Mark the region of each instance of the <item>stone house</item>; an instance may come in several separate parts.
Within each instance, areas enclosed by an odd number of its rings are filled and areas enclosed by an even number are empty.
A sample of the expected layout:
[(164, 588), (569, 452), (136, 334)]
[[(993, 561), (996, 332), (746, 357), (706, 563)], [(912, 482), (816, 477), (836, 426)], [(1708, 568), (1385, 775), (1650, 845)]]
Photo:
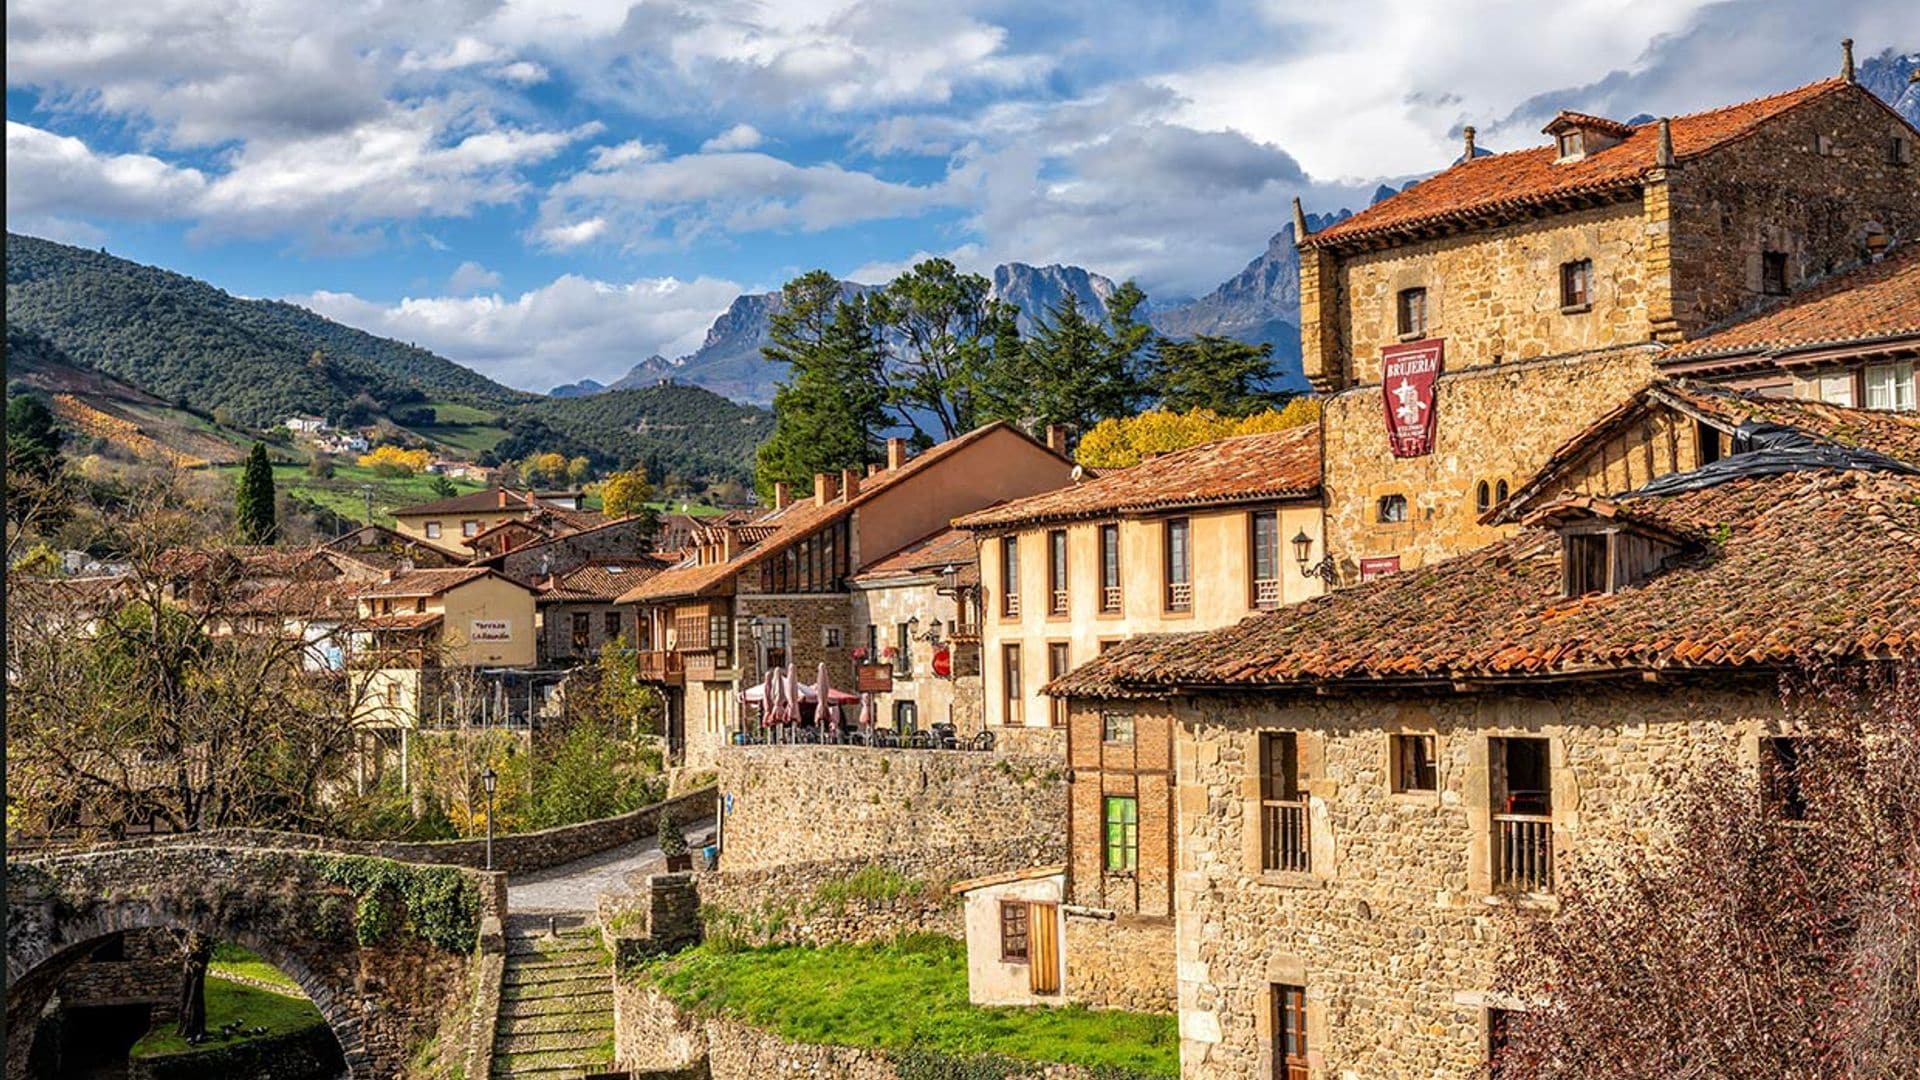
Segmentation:
[(1658, 367), (1669, 375), (1715, 380), (1768, 395), (1818, 400), (1835, 405), (1910, 412), (1920, 409), (1914, 366), (1920, 359), (1920, 244), (1909, 239), (1863, 265), (1835, 275), (1781, 300), (1755, 316), (1674, 346), (1658, 356)]
[(610, 520), (590, 518), (570, 512), (582, 527), (556, 529), (550, 534), (536, 537), (529, 534), (524, 542), (506, 549), (490, 552), (484, 549), (475, 554), (472, 564), (490, 566), (508, 577), (526, 584), (534, 584), (548, 577), (594, 561), (653, 558), (647, 522), (643, 515)]
[(1920, 133), (1852, 79), (1851, 64), (1844, 76), (1741, 104), (1637, 125), (1566, 112), (1546, 127), (1549, 145), (1463, 159), (1420, 184), (1314, 233), (1298, 213), (1303, 368), (1324, 398), (1326, 541), (1343, 583), (1416, 566), (1500, 539), (1511, 529), (1483, 522), (1482, 484), (1495, 502), (1597, 413), (1650, 379), (1662, 347), (1681, 345), (1825, 277), (1920, 237), (1920, 171), (1911, 150)]
[(806, 682), (825, 663), (836, 686), (856, 686), (853, 653), (867, 624), (855, 624), (849, 579), (884, 557), (945, 529), (961, 513), (1065, 484), (1073, 466), (1062, 448), (1050, 448), (1005, 423), (995, 422), (909, 457), (903, 440), (889, 440), (886, 465), (815, 476), (813, 496), (795, 501), (777, 484), (774, 509), (749, 524), (724, 523), (695, 533), (691, 555), (621, 597), (637, 607), (653, 649), (641, 657), (642, 677), (663, 689), (671, 740), (683, 746), (685, 765), (709, 765), (740, 719), (736, 693), (774, 668), (795, 664)]
[(973, 536), (964, 530), (950, 528), (916, 541), (849, 576), (850, 614), (855, 646), (867, 664), (890, 663), (890, 689), (873, 693), (874, 714), (897, 731), (907, 732), (937, 723), (949, 723), (964, 737), (983, 731), (978, 593), (979, 575)]
[(454, 722), (462, 715), (486, 708), (486, 696), (476, 690), (480, 669), (530, 668), (537, 660), (535, 594), (531, 588), (485, 567), (405, 570), (357, 590), (356, 639), (349, 653), (359, 718), (370, 726), (402, 731)]
[(981, 587), (980, 637), (986, 723), (994, 728), (1065, 727), (1065, 715), (1041, 694), (1040, 687), (1119, 641), (1142, 634), (1208, 629), (1237, 622), (1248, 614), (1320, 594), (1324, 583), (1303, 573), (1295, 538), (1305, 536), (1313, 558), (1320, 552), (1320, 435), (1314, 426), (1279, 432), (1228, 438), (1164, 454), (1143, 463), (961, 516), (955, 523), (978, 538)]
[(323, 545), (321, 549), (339, 557), (347, 558), (373, 569), (380, 574), (395, 570), (420, 568), (425, 569), (445, 568), (464, 564), (465, 554), (456, 554), (448, 548), (379, 524), (365, 524), (349, 531)]
[[(1816, 456), (1797, 446), (1767, 447), (1670, 475), (1658, 486), (1621, 495), (1567, 495), (1538, 504), (1516, 535), (1413, 574), (1390, 575), (1215, 631), (1122, 643), (1048, 688), (1067, 700), (1073, 726), (1170, 732), (1175, 989), (1185, 1077), (1480, 1077), (1497, 1048), (1501, 1011), (1526, 1004), (1488, 995), (1502, 938), (1499, 910), (1516, 906), (1552, 910), (1560, 869), (1569, 859), (1647, 843), (1659, 825), (1667, 766), (1767, 770), (1792, 757), (1775, 679), (1814, 656), (1854, 663), (1915, 656), (1920, 630), (1920, 471), (1868, 448), (1828, 445)], [(1069, 856), (1073, 880), (1088, 845), (1076, 831)], [(1078, 957), (1068, 921), (1068, 992)]]
[(578, 502), (578, 492), (538, 492), (497, 487), (396, 509), (393, 513), (396, 531), (409, 538), (424, 541), (464, 555), (473, 553), (472, 542), (484, 532), (505, 522), (522, 520), (534, 517), (542, 511), (576, 511)]
[(539, 663), (569, 665), (590, 661), (616, 639), (625, 639), (628, 648), (647, 648), (647, 643), (636, 640), (632, 610), (617, 603), (621, 595), (664, 568), (661, 562), (650, 557), (601, 559), (584, 562), (543, 579), (535, 587), (535, 599), (539, 620)]

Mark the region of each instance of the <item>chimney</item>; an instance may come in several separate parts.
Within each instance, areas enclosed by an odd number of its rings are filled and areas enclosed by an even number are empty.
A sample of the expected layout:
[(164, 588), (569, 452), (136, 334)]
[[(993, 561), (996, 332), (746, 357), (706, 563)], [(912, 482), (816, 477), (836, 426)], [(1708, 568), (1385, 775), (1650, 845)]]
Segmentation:
[(1656, 152), (1656, 165), (1663, 168), (1670, 168), (1675, 164), (1671, 130), (1670, 119), (1662, 117), (1658, 122), (1658, 140)]
[[(871, 477), (877, 475), (880, 470), (880, 465), (877, 463), (868, 463), (866, 467), (866, 476)], [(1915, 70), (1920, 71), (1920, 69)]]
[(1066, 426), (1059, 424), (1048, 424), (1045, 430), (1045, 441), (1048, 448), (1063, 457), (1067, 455), (1068, 445), (1068, 436)]
[(1468, 125), (1463, 128), (1464, 144), (1464, 161), (1470, 162), (1474, 159), (1476, 151), (1475, 141), (1476, 131), (1474, 126)]
[(739, 535), (738, 528), (732, 525), (725, 525), (720, 527), (720, 553), (719, 562), (724, 563), (731, 562), (737, 552)]
[(791, 488), (789, 482), (783, 480), (774, 482), (773, 491), (774, 509), (778, 510), (786, 508), (791, 502)]
[(843, 498), (850, 500), (858, 494), (860, 488), (861, 474), (858, 469), (848, 468), (841, 471), (841, 491)]
[(1292, 201), (1292, 211), (1295, 241), (1297, 245), (1307, 239), (1307, 225), (1302, 205), (1299, 197), (1295, 196)]
[(901, 468), (907, 460), (906, 441), (898, 436), (887, 439), (887, 470), (892, 471)]
[(829, 504), (837, 494), (837, 474), (821, 472), (815, 474), (814, 487), (814, 494), (816, 506), (823, 507)]
[(1849, 38), (1844, 38), (1841, 43), (1843, 54), (1842, 77), (1846, 83), (1853, 84), (1857, 83), (1855, 63), (1853, 52), (1853, 40)]
[(504, 488), (496, 489), (497, 499), (497, 506), (504, 509), (508, 504), (509, 498), (509, 494), (508, 490)]

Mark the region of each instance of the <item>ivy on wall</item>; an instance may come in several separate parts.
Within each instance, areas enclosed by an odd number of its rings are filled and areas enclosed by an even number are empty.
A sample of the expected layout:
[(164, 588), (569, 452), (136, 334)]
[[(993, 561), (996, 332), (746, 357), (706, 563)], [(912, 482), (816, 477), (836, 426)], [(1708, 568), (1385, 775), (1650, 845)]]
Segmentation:
[(447, 952), (470, 953), (477, 942), (480, 904), (477, 886), (457, 868), (411, 866), (382, 859), (360, 856), (310, 855), (307, 859), (322, 880), (348, 888), (356, 897), (352, 920), (356, 940), (363, 946), (385, 943), (397, 932), (405, 932)]

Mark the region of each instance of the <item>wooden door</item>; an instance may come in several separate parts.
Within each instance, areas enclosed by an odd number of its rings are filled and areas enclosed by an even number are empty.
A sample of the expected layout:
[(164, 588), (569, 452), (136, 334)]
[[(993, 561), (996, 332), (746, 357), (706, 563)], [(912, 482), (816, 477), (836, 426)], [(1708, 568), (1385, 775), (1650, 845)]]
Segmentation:
[(1060, 993), (1060, 954), (1058, 904), (1033, 902), (1029, 904), (1028, 921), (1030, 938), (1029, 965), (1030, 991), (1037, 995), (1051, 995)]

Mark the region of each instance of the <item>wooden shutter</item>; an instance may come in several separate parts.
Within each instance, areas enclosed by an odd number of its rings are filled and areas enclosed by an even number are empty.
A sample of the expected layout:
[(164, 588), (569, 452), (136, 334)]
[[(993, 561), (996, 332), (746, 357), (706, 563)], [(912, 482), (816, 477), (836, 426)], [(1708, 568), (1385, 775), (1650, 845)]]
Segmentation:
[(1057, 903), (1029, 903), (1028, 923), (1030, 946), (1029, 973), (1030, 989), (1033, 994), (1051, 995), (1060, 993), (1060, 951)]

